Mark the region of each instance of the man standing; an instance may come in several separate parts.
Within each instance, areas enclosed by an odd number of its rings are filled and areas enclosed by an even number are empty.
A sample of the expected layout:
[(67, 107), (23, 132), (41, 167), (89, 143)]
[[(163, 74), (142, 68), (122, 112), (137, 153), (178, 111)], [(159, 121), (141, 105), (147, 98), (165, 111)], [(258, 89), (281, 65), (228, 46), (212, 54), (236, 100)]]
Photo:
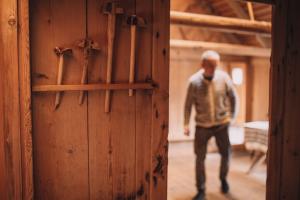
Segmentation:
[(196, 180), (198, 192), (194, 199), (197, 200), (201, 200), (205, 198), (205, 172), (204, 163), (206, 155), (208, 140), (214, 136), (221, 156), (220, 178), (221, 184), (221, 190), (224, 194), (229, 192), (229, 185), (226, 178), (228, 173), (230, 156), (231, 150), (228, 132), (229, 125), (236, 113), (236, 105), (237, 100), (236, 93), (231, 80), (228, 74), (218, 69), (216, 69), (220, 61), (220, 55), (214, 51), (205, 51), (202, 55), (202, 69), (192, 76), (189, 81), (189, 85), (185, 103), (184, 130), (185, 135), (189, 136), (190, 132), (189, 125), (192, 106), (195, 105), (196, 114), (195, 118), (196, 124), (196, 130), (194, 144), (194, 149), (196, 156)]

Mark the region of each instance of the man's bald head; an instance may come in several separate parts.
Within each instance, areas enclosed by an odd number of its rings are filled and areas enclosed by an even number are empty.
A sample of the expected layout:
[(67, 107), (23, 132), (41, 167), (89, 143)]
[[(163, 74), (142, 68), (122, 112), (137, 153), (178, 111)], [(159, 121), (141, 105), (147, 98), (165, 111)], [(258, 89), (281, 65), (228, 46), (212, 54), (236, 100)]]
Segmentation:
[(203, 52), (201, 56), (201, 60), (203, 61), (204, 60), (212, 60), (210, 59), (220, 61), (220, 57), (219, 53), (215, 52), (217, 51), (208, 50), (204, 52)]
[(213, 77), (216, 68), (219, 64), (220, 60), (220, 55), (216, 52), (211, 50), (207, 50), (209, 51), (205, 51), (202, 55), (201, 57), (202, 65), (203, 69), (204, 67), (204, 75), (208, 77)]

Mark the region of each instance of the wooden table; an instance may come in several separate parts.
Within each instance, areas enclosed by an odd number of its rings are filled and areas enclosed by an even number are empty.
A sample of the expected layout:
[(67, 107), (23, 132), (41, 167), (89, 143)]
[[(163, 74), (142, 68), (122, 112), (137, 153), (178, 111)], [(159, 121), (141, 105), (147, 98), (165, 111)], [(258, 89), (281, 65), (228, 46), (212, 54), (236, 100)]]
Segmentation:
[(253, 161), (247, 173), (250, 173), (259, 163), (263, 162), (266, 158), (268, 147), (268, 136), (269, 122), (267, 121), (252, 121), (254, 122), (249, 122), (244, 124), (245, 132), (245, 146), (247, 150), (253, 152), (254, 156)]

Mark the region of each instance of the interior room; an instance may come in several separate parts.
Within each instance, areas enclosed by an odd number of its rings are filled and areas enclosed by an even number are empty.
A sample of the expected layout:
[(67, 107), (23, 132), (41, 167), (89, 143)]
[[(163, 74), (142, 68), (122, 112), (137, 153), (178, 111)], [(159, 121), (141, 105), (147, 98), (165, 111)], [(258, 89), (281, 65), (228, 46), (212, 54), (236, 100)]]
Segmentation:
[[(219, 191), (220, 184), (218, 178), (220, 159), (217, 146), (213, 137), (207, 145), (208, 151), (206, 162), (208, 199), (265, 199), (267, 136), (269, 115), (269, 80), (271, 45), (271, 31), (260, 34), (258, 29), (257, 32), (240, 33), (238, 29), (227, 29), (212, 24), (200, 24), (205, 17), (212, 22), (215, 17), (223, 17), (218, 20), (246, 20), (261, 23), (271, 27), (272, 6), (266, 4), (223, 0), (205, 0), (201, 1), (189, 0), (172, 0), (171, 5), (170, 54), (170, 74), (169, 139), (170, 144), (169, 153), (169, 166), (168, 199), (191, 199), (197, 191), (195, 185), (195, 158), (193, 149), (195, 133), (195, 108), (191, 118), (190, 126), (192, 134), (188, 136), (184, 135), (184, 107), (189, 78), (201, 68), (201, 54), (206, 50), (215, 50), (221, 54), (221, 62), (219, 68), (229, 74), (237, 91), (239, 101), (238, 114), (235, 120), (230, 126), (229, 135), (233, 151), (233, 156), (229, 176), (229, 181), (232, 186), (231, 196), (222, 196)], [(263, 133), (258, 137), (253, 139), (249, 131)], [(255, 191), (255, 195), (248, 196)], [(181, 170), (187, 173), (180, 174)], [(262, 136), (265, 140), (261, 141)]]

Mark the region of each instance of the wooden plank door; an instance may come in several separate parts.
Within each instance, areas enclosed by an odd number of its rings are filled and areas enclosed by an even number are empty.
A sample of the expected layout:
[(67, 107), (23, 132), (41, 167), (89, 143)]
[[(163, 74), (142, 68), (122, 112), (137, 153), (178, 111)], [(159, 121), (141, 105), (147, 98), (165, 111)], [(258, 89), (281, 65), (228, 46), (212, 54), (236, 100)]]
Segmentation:
[[(78, 105), (78, 92), (66, 92), (61, 95), (61, 104), (56, 111), (54, 107), (55, 97), (55, 93), (33, 94), (32, 102), (33, 108), (33, 141), (35, 196), (36, 199), (89, 199), (88, 174), (88, 169), (87, 106), (86, 102), (81, 106)], [(74, 84), (78, 83), (81, 77), (81, 62), (83, 57), (80, 49), (76, 47), (76, 41), (85, 37), (85, 6), (84, 1), (80, 0), (71, 1), (65, 0), (60, 1), (54, 0), (40, 1), (32, 0), (30, 4), (31, 36), (31, 50), (32, 84), (36, 85), (55, 84), (58, 71), (58, 58), (54, 51), (55, 47), (73, 48), (73, 56), (66, 57), (63, 76), (63, 83)]]
[[(146, 27), (137, 29), (136, 62), (135, 81), (140, 82), (153, 81), (157, 88), (152, 91), (139, 90), (134, 92), (134, 96), (130, 97), (127, 90), (111, 92), (111, 110), (108, 114), (104, 112), (105, 91), (91, 91), (86, 93), (83, 105), (78, 105), (79, 91), (68, 91), (62, 93), (60, 107), (54, 110), (55, 92), (32, 93), (33, 107), (33, 150), (35, 199), (166, 199), (167, 183), (168, 86), (169, 74), (169, 1), (152, 0), (148, 1), (125, 0), (118, 2), (127, 14), (116, 18), (116, 35), (113, 56), (113, 66), (112, 83), (128, 83), (129, 72), (130, 29), (126, 22), (126, 17), (134, 13), (146, 20)], [(73, 48), (73, 55), (65, 59), (65, 70), (63, 76), (63, 84), (79, 84), (83, 63), (83, 52), (77, 47), (78, 41), (87, 37), (100, 45), (100, 52), (91, 56), (88, 73), (88, 84), (101, 83), (106, 81), (107, 35), (107, 16), (103, 14), (102, 10), (105, 0), (74, 0), (71, 5), (68, 0), (49, 0), (45, 1), (31, 0), (30, 5), (30, 25), (32, 85), (45, 85), (56, 84), (58, 58), (53, 51), (55, 46)]]

